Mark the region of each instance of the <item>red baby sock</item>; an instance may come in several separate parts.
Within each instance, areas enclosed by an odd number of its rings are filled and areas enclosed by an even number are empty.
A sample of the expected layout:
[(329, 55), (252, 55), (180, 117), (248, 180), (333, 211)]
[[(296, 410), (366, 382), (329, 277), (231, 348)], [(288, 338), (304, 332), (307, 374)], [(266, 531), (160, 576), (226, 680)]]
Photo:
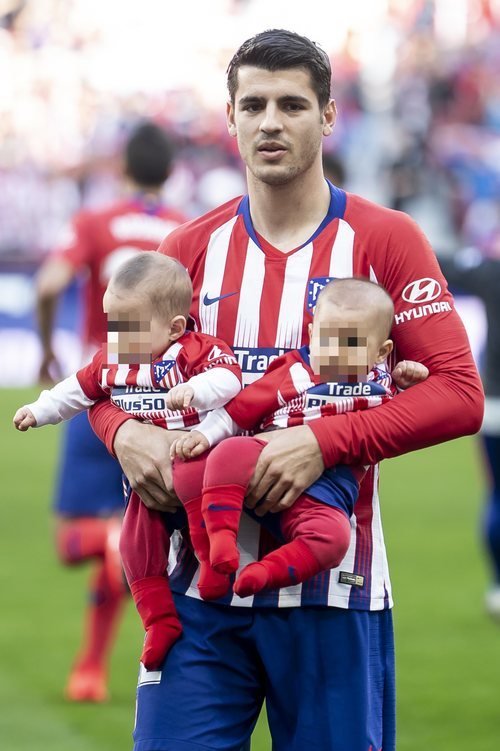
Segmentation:
[(170, 648), (182, 633), (182, 627), (177, 614), (168, 582), (165, 576), (155, 576), (141, 579), (134, 582), (130, 585), (132, 595), (146, 632), (145, 640), (141, 657), (141, 661), (148, 670), (158, 670), (161, 666), (166, 655)]
[(305, 543), (300, 540), (294, 541), (269, 554), (260, 562), (252, 563), (245, 567), (235, 582), (233, 589), (240, 597), (245, 597), (265, 589), (271, 589), (288, 586), (302, 582), (322, 570), (314, 556)]
[(216, 485), (204, 490), (202, 498), (202, 512), (210, 544), (210, 562), (214, 569), (221, 573), (230, 574), (237, 570), (239, 563), (239, 553), (236, 541), (245, 492), (244, 488), (238, 485)]
[(190, 535), (193, 547), (200, 563), (200, 570), (198, 584), (199, 595), (205, 600), (212, 600), (217, 599), (225, 595), (230, 585), (230, 580), (227, 575), (215, 570), (210, 564), (210, 543), (201, 510), (201, 498), (197, 497), (183, 502), (188, 519)]

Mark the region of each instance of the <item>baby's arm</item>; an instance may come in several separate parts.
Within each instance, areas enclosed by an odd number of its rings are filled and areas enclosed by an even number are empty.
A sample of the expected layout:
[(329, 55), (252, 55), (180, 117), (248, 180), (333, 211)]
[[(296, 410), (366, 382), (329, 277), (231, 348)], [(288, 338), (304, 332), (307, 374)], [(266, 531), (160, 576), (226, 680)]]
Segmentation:
[(79, 371), (58, 383), (49, 390), (43, 390), (35, 402), (21, 407), (14, 416), (13, 421), (15, 427), (24, 432), (30, 427), (39, 427), (51, 424), (55, 425), (74, 416), (87, 409), (95, 403), (97, 399), (107, 395), (101, 387), (99, 378), (101, 361), (101, 356), (99, 352), (90, 363)]

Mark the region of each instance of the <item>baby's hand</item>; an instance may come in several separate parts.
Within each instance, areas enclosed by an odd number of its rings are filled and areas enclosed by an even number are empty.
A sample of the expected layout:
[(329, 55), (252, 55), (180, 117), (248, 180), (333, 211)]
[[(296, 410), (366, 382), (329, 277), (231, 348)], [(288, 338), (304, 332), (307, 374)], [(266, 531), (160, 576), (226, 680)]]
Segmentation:
[(427, 379), (429, 375), (429, 371), (427, 367), (421, 363), (407, 360), (397, 363), (392, 373), (392, 377), (397, 387), (403, 390), (419, 383)]
[(32, 412), (27, 407), (23, 406), (24, 407), (19, 408), (15, 414), (13, 419), (13, 423), (17, 430), (22, 431), (22, 432), (26, 431), (31, 427), (36, 427), (37, 422)]
[(171, 389), (168, 393), (166, 399), (166, 404), (169, 409), (183, 409), (188, 407), (194, 396), (194, 389), (190, 386), (186, 384), (179, 384)]
[(177, 439), (172, 444), (170, 450), (171, 459), (179, 458), (183, 460), (193, 458), (200, 455), (209, 449), (210, 445), (206, 437), (199, 431), (193, 430)]

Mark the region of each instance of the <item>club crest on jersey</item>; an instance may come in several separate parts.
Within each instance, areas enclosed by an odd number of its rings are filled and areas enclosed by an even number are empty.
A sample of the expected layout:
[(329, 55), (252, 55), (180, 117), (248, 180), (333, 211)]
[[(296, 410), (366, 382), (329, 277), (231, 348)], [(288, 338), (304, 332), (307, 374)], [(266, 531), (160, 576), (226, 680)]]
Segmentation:
[(160, 383), (165, 376), (172, 368), (175, 364), (175, 360), (164, 360), (154, 364), (154, 370), (155, 382)]
[(312, 310), (316, 305), (318, 297), (321, 291), (329, 282), (333, 281), (334, 277), (314, 277), (309, 279), (308, 285), (307, 300), (307, 309)]

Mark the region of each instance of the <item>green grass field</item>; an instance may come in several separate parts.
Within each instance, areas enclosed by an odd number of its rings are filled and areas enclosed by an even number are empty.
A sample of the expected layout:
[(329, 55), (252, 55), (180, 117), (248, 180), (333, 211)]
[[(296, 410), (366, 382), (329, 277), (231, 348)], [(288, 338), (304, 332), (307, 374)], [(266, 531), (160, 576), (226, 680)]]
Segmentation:
[[(500, 747), (500, 627), (483, 614), (482, 599), (488, 576), (478, 540), (480, 502), (483, 488), (475, 439), (462, 440), (386, 462), (382, 469), (383, 511), (396, 602), (395, 615), (398, 667), (398, 751), (497, 751)], [(0, 638), (0, 748), (12, 751), (123, 751), (130, 747), (134, 707), (136, 670), (142, 635), (136, 612), (129, 606), (113, 657), (111, 682), (112, 700), (105, 706), (77, 706), (66, 703), (61, 696), (66, 674), (79, 641), (87, 569), (68, 570), (58, 565), (51, 545), (50, 491), (60, 429), (48, 428), (23, 434), (16, 433), (9, 422), (16, 407), (34, 397), (35, 391), (0, 390), (2, 478), (2, 502), (0, 508), (0, 557), (1, 599)], [(270, 744), (264, 722), (260, 723), (253, 737), (252, 751), (270, 751)]]

